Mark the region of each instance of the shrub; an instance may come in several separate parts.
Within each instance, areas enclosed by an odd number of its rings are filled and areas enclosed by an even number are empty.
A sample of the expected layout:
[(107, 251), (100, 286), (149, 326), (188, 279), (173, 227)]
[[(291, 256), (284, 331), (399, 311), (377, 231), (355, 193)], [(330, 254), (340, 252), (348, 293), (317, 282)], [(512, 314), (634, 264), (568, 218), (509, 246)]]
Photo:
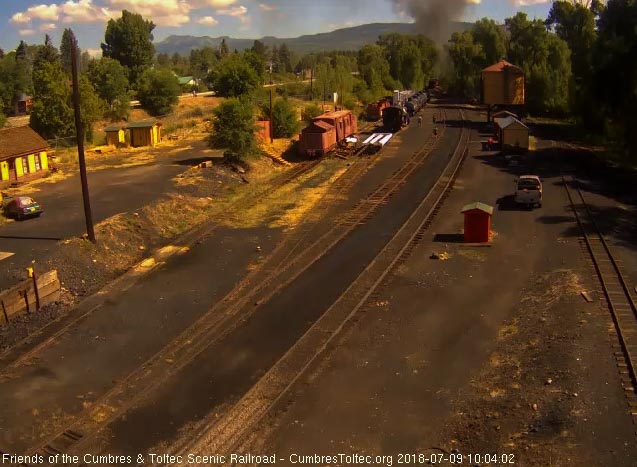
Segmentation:
[(314, 118), (322, 114), (323, 112), (321, 108), (317, 105), (313, 103), (304, 108), (302, 112), (302, 119), (309, 122)]
[(246, 100), (233, 98), (225, 101), (213, 110), (213, 128), (209, 138), (209, 144), (215, 148), (227, 148), (226, 157), (235, 160), (243, 160), (256, 151), (255, 128), (255, 122), (252, 104)]

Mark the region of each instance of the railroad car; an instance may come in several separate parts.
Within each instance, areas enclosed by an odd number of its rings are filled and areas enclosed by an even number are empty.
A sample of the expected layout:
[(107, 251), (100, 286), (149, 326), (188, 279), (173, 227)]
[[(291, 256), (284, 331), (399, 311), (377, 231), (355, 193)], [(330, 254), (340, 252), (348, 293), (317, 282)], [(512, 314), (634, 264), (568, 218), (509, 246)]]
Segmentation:
[(366, 116), (369, 121), (377, 121), (381, 119), (383, 111), (386, 107), (391, 106), (390, 99), (384, 98), (372, 103), (367, 106), (366, 112)]
[(354, 114), (348, 110), (339, 110), (325, 113), (314, 118), (308, 127), (302, 130), (299, 140), (299, 155), (306, 157), (317, 157), (325, 155), (336, 148), (337, 145), (345, 143), (346, 138), (355, 134), (358, 132), (357, 120)]
[(403, 91), (395, 90), (393, 94), (392, 101), (392, 105), (395, 106), (403, 106), (407, 101), (414, 93), (412, 90), (407, 90)]
[(400, 131), (401, 128), (407, 123), (408, 115), (403, 107), (396, 106), (392, 106), (385, 109), (383, 115), (383, 125), (386, 131), (394, 133)]

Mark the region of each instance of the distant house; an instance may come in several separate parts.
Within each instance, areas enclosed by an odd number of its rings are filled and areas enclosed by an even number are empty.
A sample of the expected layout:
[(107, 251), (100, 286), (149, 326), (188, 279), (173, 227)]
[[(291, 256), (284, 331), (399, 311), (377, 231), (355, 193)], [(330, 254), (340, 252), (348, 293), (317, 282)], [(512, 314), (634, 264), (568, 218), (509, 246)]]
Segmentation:
[(185, 76), (183, 77), (178, 77), (178, 80), (180, 85), (184, 90), (189, 91), (196, 89), (198, 86), (198, 80), (196, 79), (192, 76)]
[(105, 128), (104, 130), (106, 134), (106, 144), (109, 145), (117, 146), (121, 144), (125, 143), (125, 129), (118, 125), (112, 125)]
[(130, 131), (130, 143), (132, 147), (150, 146), (154, 146), (160, 142), (162, 138), (161, 131), (162, 124), (155, 121), (144, 121), (140, 122), (131, 122), (124, 128)]
[(498, 136), (501, 146), (502, 152), (526, 152), (529, 148), (529, 128), (517, 119), (509, 116), (510, 117), (495, 119), (495, 124), (498, 132)]
[(24, 115), (29, 113), (32, 103), (32, 97), (22, 93), (16, 100), (14, 106), (14, 111), (15, 115)]
[(47, 173), (49, 168), (47, 153), (50, 149), (46, 140), (28, 126), (7, 128), (0, 130), (0, 179), (2, 184), (8, 184), (20, 181), (25, 181), (40, 177)]

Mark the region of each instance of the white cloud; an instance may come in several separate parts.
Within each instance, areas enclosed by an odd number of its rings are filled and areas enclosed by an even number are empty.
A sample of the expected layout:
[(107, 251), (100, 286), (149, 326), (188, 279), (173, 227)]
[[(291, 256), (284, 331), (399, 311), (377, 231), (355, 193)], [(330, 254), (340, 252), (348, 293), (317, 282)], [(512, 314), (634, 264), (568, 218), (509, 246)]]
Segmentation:
[(53, 21), (57, 21), (59, 13), (59, 7), (55, 4), (45, 5), (47, 4), (43, 4), (30, 7), (26, 11), (15, 13), (12, 17), (10, 21), (14, 23), (24, 24), (29, 22), (34, 19)]
[(110, 6), (118, 10), (126, 9), (133, 12), (138, 13), (145, 17), (150, 19), (156, 24), (162, 26), (169, 26), (176, 27), (184, 24), (190, 22), (189, 12), (194, 8), (190, 3), (184, 0), (108, 0)]
[(93, 0), (69, 0), (59, 6), (62, 13), (64, 15), (62, 21), (65, 23), (81, 23), (104, 22), (113, 17), (115, 13), (106, 8), (100, 7), (93, 4)]
[(102, 55), (102, 51), (101, 48), (97, 49), (87, 48), (89, 49), (85, 49), (86, 53), (87, 51), (91, 57), (99, 57)]
[(55, 23), (44, 23), (40, 25), (39, 30), (42, 32), (48, 31), (55, 30), (57, 27)]
[(214, 25), (218, 24), (218, 22), (214, 17), (210, 16), (204, 16), (197, 21), (198, 24), (207, 25)]
[(514, 5), (519, 6), (526, 6), (549, 3), (550, 0), (511, 0)]
[(33, 35), (37, 32), (33, 29), (21, 29), (18, 31), (21, 36), (26, 36)]
[(237, 17), (245, 16), (247, 14), (248, 10), (245, 6), (236, 6), (238, 7), (234, 7), (225, 9), (221, 9), (217, 10), (218, 14), (230, 16)]
[(260, 3), (259, 6), (260, 9), (266, 12), (269, 12), (276, 11), (278, 8), (274, 5), (264, 3)]

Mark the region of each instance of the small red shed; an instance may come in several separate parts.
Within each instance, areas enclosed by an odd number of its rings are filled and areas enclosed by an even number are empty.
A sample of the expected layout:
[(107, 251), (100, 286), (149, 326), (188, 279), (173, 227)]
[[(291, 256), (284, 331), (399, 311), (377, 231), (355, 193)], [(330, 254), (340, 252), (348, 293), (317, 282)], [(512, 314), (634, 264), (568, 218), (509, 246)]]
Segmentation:
[(464, 206), (461, 212), (464, 214), (464, 240), (468, 243), (489, 243), (491, 220), (493, 213), (493, 207), (480, 202), (477, 202)]

